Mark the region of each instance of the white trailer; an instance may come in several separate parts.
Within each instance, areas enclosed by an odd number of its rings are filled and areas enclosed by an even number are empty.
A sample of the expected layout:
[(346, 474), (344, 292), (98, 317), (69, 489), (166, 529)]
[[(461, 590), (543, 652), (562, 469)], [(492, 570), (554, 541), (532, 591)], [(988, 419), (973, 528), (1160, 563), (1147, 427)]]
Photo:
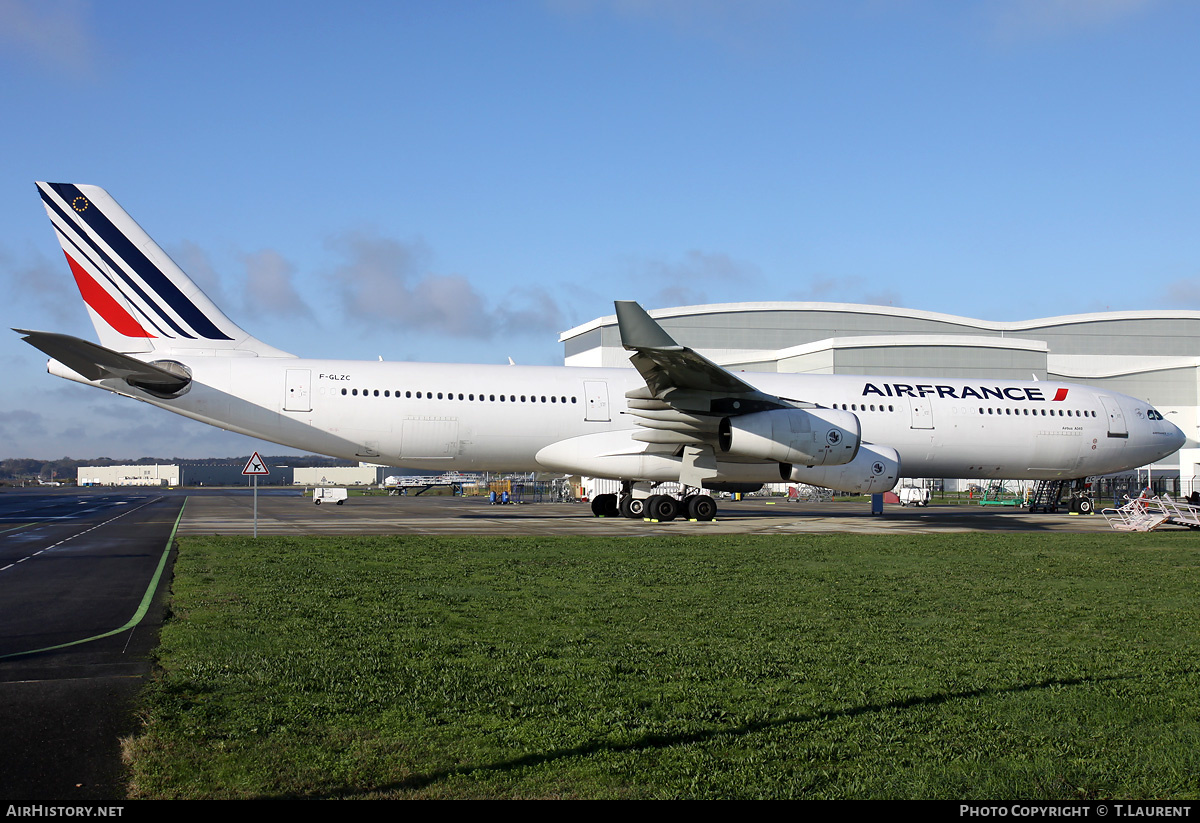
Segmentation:
[(330, 487), (319, 487), (313, 489), (313, 499), (315, 505), (319, 505), (323, 502), (333, 502), (341, 506), (348, 497), (348, 493), (346, 488)]
[(896, 492), (901, 506), (928, 506), (931, 499), (931, 493), (929, 489), (909, 486), (905, 486), (896, 490)]

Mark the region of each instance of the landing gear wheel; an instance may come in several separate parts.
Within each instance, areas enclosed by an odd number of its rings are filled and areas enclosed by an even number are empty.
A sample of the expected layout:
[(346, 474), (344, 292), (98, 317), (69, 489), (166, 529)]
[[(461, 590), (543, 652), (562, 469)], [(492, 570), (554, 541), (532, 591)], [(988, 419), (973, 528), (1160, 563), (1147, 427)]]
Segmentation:
[(709, 495), (697, 495), (687, 499), (687, 512), (689, 519), (705, 522), (712, 521), (715, 517), (717, 509), (715, 501)]
[(1090, 514), (1093, 512), (1094, 504), (1090, 497), (1081, 497), (1078, 502), (1079, 514)]
[(654, 519), (654, 508), (658, 499), (662, 495), (651, 495), (645, 499), (643, 509), (643, 515), (644, 519)]
[(644, 515), (645, 503), (645, 499), (634, 498), (632, 495), (626, 495), (621, 498), (619, 509), (620, 516), (630, 519), (642, 519)]
[(596, 496), (591, 502), (591, 509), (594, 516), (599, 517), (615, 517), (618, 513), (618, 506), (617, 495), (613, 494), (602, 494)]
[(654, 495), (647, 499), (645, 507), (646, 516), (653, 520), (661, 522), (668, 522), (675, 519), (679, 511), (679, 504), (674, 498), (667, 495)]

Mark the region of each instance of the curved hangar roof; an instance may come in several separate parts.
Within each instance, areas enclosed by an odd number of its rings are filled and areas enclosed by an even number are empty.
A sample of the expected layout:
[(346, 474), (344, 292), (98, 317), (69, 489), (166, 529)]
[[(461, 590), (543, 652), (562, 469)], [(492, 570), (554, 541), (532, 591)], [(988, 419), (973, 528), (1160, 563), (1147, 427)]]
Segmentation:
[[(750, 302), (688, 306), (656, 310), (649, 313), (681, 344), (695, 348), (723, 365), (751, 370), (838, 373), (920, 373), (935, 377), (987, 373), (996, 377), (1070, 379), (1120, 378), (1168, 370), (1193, 369), (1200, 364), (1200, 311), (1174, 310), (1100, 312), (1020, 321), (990, 321), (898, 307), (835, 303), (795, 302)], [(621, 348), (615, 317), (607, 315), (561, 333), (567, 365), (627, 366), (628, 354)]]

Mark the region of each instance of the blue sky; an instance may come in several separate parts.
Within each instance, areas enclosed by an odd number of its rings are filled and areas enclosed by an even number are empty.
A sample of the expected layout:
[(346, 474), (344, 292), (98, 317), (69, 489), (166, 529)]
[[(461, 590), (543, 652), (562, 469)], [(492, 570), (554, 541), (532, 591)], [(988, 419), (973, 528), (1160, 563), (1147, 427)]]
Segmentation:
[[(0, 146), (0, 275), (5, 283), (4, 324), (95, 337), (32, 183), (36, 180), (100, 184), (244, 327), (278, 347), (306, 356), (545, 364), (562, 362), (558, 332), (612, 311), (612, 299), (637, 299), (649, 308), (708, 302), (799, 300), (881, 303), (1002, 321), (1115, 309), (1200, 308), (1200, 5), (1166, 0), (1036, 0), (807, 2), (682, 0), (542, 0), (538, 2), (113, 2), (0, 0)], [(0, 349), (0, 457), (217, 456), (282, 450), (47, 376), (40, 354), (11, 333)]]

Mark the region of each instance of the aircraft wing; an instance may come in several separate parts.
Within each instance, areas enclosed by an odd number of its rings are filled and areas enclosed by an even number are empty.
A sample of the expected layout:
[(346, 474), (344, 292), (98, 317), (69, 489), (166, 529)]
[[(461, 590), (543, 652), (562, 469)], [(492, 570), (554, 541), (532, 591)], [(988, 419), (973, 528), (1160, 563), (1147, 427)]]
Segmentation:
[(810, 405), (764, 393), (735, 375), (687, 347), (681, 346), (634, 301), (617, 301), (615, 307), (623, 347), (633, 353), (630, 359), (644, 379), (647, 386), (627, 392), (627, 413), (635, 418), (639, 427), (630, 438), (676, 454), (680, 460), (680, 483), (697, 487), (719, 475), (718, 461), (795, 463), (808, 466), (846, 464), (857, 455), (862, 434), (857, 417), (847, 412), (814, 408)]
[(182, 390), (192, 380), (188, 375), (173, 372), (79, 338), (56, 333), (15, 329), (28, 343), (87, 379), (92, 381), (108, 378), (122, 379), (132, 385), (149, 390), (170, 394)]
[(737, 394), (756, 393), (755, 389), (726, 370), (689, 348), (678, 345), (648, 314), (638, 303), (631, 301), (616, 301), (615, 306), (623, 348), (635, 352), (630, 360), (642, 375), (651, 391), (658, 397), (671, 389), (678, 389)]

